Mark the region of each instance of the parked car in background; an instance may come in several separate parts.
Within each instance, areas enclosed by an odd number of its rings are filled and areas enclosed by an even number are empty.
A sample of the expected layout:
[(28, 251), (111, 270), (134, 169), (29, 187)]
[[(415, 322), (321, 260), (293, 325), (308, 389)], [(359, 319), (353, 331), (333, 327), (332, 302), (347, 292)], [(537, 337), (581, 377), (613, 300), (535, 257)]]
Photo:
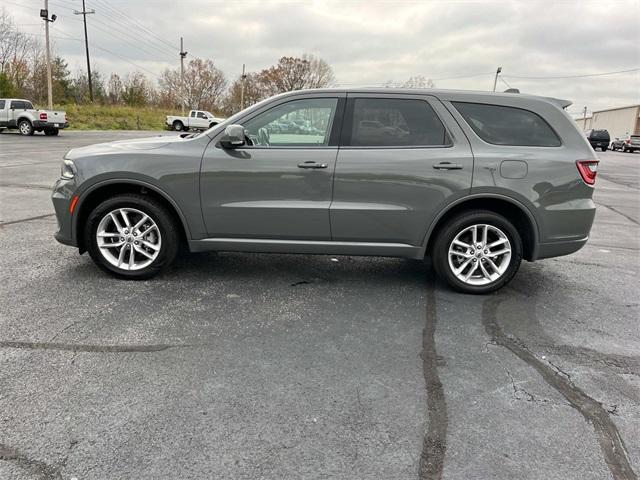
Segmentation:
[[(469, 293), (487, 293), (503, 287), (516, 274), (522, 259), (531, 261), (574, 253), (586, 244), (595, 215), (593, 197), (598, 161), (591, 147), (565, 110), (569, 101), (510, 93), (500, 94), (438, 90), (381, 88), (353, 90), (335, 89), (294, 91), (265, 100), (231, 117), (225, 129), (213, 128), (197, 136), (155, 137), (76, 148), (65, 155), (52, 198), (58, 220), (57, 241), (88, 252), (99, 268), (124, 279), (150, 278), (172, 263), (182, 241), (193, 252), (210, 250), (223, 251), (391, 256), (421, 260), (429, 255), (439, 276), (455, 289)], [(271, 124), (288, 125), (287, 118), (312, 119), (315, 131), (272, 133)], [(388, 134), (397, 124), (402, 133)]]
[(611, 143), (611, 151), (620, 150), (624, 152), (633, 152), (640, 149), (640, 135), (627, 135), (621, 138), (615, 138)]
[(58, 135), (60, 129), (68, 128), (68, 124), (66, 112), (58, 110), (38, 110), (34, 108), (32, 102), (22, 99), (0, 99), (0, 133), (5, 129), (16, 129), (23, 135), (32, 135), (36, 132), (43, 132), (47, 135)]
[(224, 118), (215, 117), (214, 115), (207, 111), (191, 110), (188, 116), (166, 116), (166, 125), (168, 129), (178, 131), (187, 131), (191, 129), (198, 130), (206, 130), (224, 121)]
[(585, 132), (586, 137), (589, 142), (594, 150), (600, 147), (602, 151), (606, 151), (608, 149), (610, 142), (610, 136), (608, 131), (604, 130), (590, 129)]

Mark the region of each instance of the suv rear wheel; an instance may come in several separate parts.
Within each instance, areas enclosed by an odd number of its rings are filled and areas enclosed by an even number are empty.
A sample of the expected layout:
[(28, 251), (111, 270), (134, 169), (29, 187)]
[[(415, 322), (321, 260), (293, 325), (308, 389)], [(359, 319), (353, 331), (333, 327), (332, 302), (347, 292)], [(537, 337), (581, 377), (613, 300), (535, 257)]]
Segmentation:
[(176, 131), (182, 131), (184, 130), (184, 126), (182, 122), (178, 120), (177, 120), (173, 122), (173, 129)]
[(104, 270), (121, 278), (134, 279), (145, 279), (153, 276), (172, 263), (177, 253), (179, 244), (179, 234), (173, 218), (165, 208), (154, 200), (140, 195), (126, 194), (116, 196), (101, 203), (91, 213), (85, 226), (85, 243), (94, 262)]
[(519, 268), (522, 258), (522, 240), (517, 230), (509, 220), (493, 212), (480, 210), (464, 212), (450, 219), (440, 231), (433, 248), (432, 257), (434, 267), (439, 276), (455, 289), (465, 293), (484, 294), (500, 289), (511, 280)]

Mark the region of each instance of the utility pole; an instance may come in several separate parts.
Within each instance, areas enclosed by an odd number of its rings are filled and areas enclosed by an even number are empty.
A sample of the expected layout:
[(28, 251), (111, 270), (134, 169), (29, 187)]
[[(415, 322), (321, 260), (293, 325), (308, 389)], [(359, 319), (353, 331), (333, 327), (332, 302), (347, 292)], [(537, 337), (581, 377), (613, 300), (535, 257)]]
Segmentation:
[(180, 53), (179, 51), (180, 59), (181, 83), (181, 96), (182, 116), (186, 115), (185, 114), (185, 98), (184, 71), (184, 60), (188, 52), (184, 51), (183, 40), (183, 36), (180, 39)]
[(91, 74), (90, 61), (88, 42), (87, 26), (86, 19), (86, 15), (95, 13), (95, 10), (87, 11), (85, 5), (85, 0), (82, 0), (82, 11), (73, 10), (75, 15), (83, 15), (84, 29), (85, 43), (87, 66), (88, 78), (88, 82), (90, 101), (93, 102), (92, 76)]
[(48, 108), (49, 110), (53, 109), (52, 88), (52, 76), (51, 65), (50, 50), (49, 27), (49, 23), (53, 23), (56, 19), (56, 15), (52, 15), (49, 19), (48, 4), (48, 0), (44, 0), (44, 9), (40, 10), (40, 16), (45, 22), (46, 53), (47, 81), (47, 94)]
[(244, 108), (244, 99), (245, 81), (247, 76), (245, 73), (245, 65), (244, 63), (242, 68), (241, 83), (241, 92), (240, 109), (241, 112)]
[(498, 76), (501, 72), (502, 71), (502, 67), (501, 66), (497, 68), (494, 80), (493, 88), (493, 92), (495, 92), (496, 91)]

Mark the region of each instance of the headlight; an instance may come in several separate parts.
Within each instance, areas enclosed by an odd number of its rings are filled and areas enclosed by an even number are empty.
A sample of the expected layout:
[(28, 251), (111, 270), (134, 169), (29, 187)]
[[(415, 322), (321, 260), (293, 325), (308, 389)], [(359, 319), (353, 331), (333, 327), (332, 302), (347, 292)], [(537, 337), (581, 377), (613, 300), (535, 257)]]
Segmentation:
[(76, 171), (75, 165), (74, 165), (73, 161), (65, 159), (61, 167), (61, 177), (66, 179), (70, 179), (74, 178)]

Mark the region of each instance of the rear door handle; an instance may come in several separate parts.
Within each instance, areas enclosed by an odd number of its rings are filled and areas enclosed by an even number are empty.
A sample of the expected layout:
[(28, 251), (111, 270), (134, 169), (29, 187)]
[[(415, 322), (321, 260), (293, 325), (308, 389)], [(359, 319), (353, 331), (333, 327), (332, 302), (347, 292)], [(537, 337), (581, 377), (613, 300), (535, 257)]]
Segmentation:
[(432, 166), (434, 169), (443, 170), (459, 170), (463, 168), (463, 166), (459, 164), (448, 162), (441, 162)]
[(312, 161), (306, 161), (306, 162), (298, 164), (299, 169), (300, 168), (311, 169), (323, 169), (328, 167), (328, 164), (322, 163), (320, 164), (316, 162)]

